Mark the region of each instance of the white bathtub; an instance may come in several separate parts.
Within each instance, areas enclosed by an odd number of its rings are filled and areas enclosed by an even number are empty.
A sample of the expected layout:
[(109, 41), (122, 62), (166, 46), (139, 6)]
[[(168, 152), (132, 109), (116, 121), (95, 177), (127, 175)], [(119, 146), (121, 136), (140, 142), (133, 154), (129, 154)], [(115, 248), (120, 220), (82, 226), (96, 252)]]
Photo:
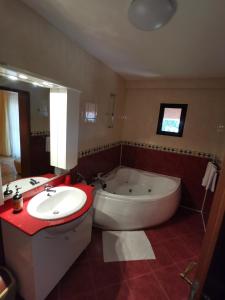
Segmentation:
[(180, 178), (166, 176), (162, 175), (124, 167), (121, 167), (111, 172), (106, 176), (102, 177), (108, 186), (104, 190), (97, 185), (94, 201), (94, 224), (99, 227), (112, 230), (132, 230), (154, 226), (164, 222), (173, 216), (179, 204), (181, 189), (181, 182)]

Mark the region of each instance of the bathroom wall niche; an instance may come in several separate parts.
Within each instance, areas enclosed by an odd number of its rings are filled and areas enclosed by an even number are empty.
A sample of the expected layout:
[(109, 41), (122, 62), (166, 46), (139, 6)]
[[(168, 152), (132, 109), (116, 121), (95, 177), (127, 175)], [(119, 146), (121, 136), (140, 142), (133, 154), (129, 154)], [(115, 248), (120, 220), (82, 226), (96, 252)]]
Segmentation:
[(186, 115), (188, 105), (186, 104), (179, 104), (161, 103), (160, 106), (159, 116), (157, 130), (157, 134), (164, 135), (180, 137), (182, 137)]
[(113, 128), (114, 126), (115, 109), (116, 101), (116, 95), (112, 93), (111, 93), (108, 101), (107, 114), (106, 112), (107, 122), (107, 128)]

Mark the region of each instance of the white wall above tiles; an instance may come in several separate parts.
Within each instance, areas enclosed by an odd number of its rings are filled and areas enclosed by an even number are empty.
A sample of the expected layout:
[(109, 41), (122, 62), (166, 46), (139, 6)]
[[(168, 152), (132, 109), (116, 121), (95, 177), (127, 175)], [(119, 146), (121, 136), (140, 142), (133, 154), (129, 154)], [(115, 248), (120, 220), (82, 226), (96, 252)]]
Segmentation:
[[(127, 83), (126, 96), (125, 118), (123, 127), (122, 140), (163, 146), (182, 149), (189, 149), (193, 151), (211, 153), (215, 153), (218, 157), (223, 158), (225, 151), (224, 147), (225, 131), (222, 127), (225, 123), (225, 95), (224, 80), (213, 80), (167, 80), (131, 81)], [(188, 104), (187, 112), (183, 135), (182, 137), (165, 136), (156, 134), (158, 119), (159, 115), (160, 103), (173, 103)]]
[[(87, 102), (96, 102), (98, 105), (98, 118), (95, 124), (86, 123), (80, 120), (79, 147), (80, 150), (120, 140), (121, 126), (122, 122), (121, 118), (124, 98), (124, 80), (104, 64), (83, 50), (57, 29), (20, 1), (14, 0), (2, 0), (0, 3), (0, 17), (1, 21), (0, 32), (1, 37), (0, 58), (0, 63), (4, 63), (16, 68), (22, 72), (27, 71), (33, 74), (54, 82), (82, 91), (81, 100), (81, 104)], [(111, 129), (107, 128), (106, 122), (107, 102), (111, 93), (118, 95), (116, 101), (115, 126)], [(5, 33), (10, 31), (10, 35)]]

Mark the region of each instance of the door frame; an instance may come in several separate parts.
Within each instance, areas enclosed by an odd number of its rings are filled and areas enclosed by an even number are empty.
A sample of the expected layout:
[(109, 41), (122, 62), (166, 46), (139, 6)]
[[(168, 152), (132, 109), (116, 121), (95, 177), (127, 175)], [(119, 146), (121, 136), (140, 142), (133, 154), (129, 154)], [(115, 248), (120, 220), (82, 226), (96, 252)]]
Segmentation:
[(20, 89), (10, 88), (6, 86), (1, 86), (0, 84), (0, 90), (9, 91), (18, 93), (19, 115), (20, 136), (21, 158), (21, 175), (22, 177), (26, 177), (30, 176), (31, 165), (30, 160), (30, 137), (31, 133), (30, 120), (30, 93), (26, 91)]
[(204, 286), (213, 256), (221, 227), (225, 213), (225, 156), (224, 158), (217, 186), (214, 197), (206, 229), (206, 232), (203, 241), (198, 265), (195, 278), (195, 283), (197, 288), (196, 293), (193, 300), (200, 300), (201, 298)]

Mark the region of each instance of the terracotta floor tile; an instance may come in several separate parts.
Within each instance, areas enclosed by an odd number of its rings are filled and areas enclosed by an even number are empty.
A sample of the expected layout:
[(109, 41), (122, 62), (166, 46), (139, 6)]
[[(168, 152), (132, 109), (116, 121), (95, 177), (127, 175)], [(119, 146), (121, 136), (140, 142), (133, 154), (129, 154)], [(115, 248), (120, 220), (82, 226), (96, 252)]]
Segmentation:
[(182, 260), (187, 259), (193, 256), (193, 254), (192, 252), (187, 245), (181, 239), (177, 238), (176, 238), (164, 242), (163, 244), (167, 250), (167, 251), (169, 255), (173, 260), (174, 262), (178, 262)]
[(70, 299), (71, 295), (76, 295), (83, 294), (87, 292), (87, 286), (88, 288), (88, 293), (92, 294), (94, 291), (94, 284), (91, 272), (91, 268), (90, 264), (74, 264), (66, 274), (63, 278), (60, 283), (60, 295), (62, 299), (62, 300), (66, 299)]
[(184, 235), (196, 233), (199, 235), (204, 234), (202, 220), (201, 215), (198, 213), (193, 213), (187, 210), (185, 210), (179, 209), (177, 213), (167, 224), (168, 231), (171, 231), (177, 237), (183, 236)]
[(123, 279), (125, 280), (138, 277), (143, 275), (148, 274), (152, 272), (152, 270), (149, 263), (149, 260), (140, 260), (138, 261), (121, 262), (120, 265)]
[(193, 255), (199, 256), (201, 249), (203, 238), (202, 236), (195, 233), (193, 234), (191, 234), (183, 236), (180, 238), (185, 246), (191, 251)]
[(151, 243), (157, 260), (136, 261), (103, 263), (102, 231), (98, 229), (94, 228), (92, 234), (92, 240), (90, 244), (63, 278), (55, 289), (50, 294), (46, 300), (150, 300), (188, 300), (189, 286), (183, 280), (179, 274), (183, 272), (189, 261), (197, 260), (201, 246), (202, 240), (204, 233), (202, 229), (201, 216), (182, 209), (180, 209), (174, 217), (163, 225), (152, 228), (145, 231)]
[(119, 284), (124, 280), (123, 277), (120, 265), (120, 262), (110, 262), (106, 263), (102, 262), (96, 262), (98, 261), (91, 263), (92, 270), (92, 274), (94, 282), (95, 289), (98, 290), (112, 285)]
[(129, 289), (127, 284), (124, 281), (124, 283), (112, 286), (102, 289), (97, 292), (97, 299), (100, 300), (134, 300), (133, 296), (130, 289)]
[(134, 300), (164, 300), (168, 299), (166, 295), (155, 278), (152, 274), (148, 274), (150, 275), (144, 275), (144, 276), (133, 279), (128, 280), (127, 282), (128, 286), (131, 291), (132, 295), (134, 298)]
[(188, 297), (190, 289), (189, 285), (180, 277), (179, 273), (180, 273), (179, 269), (175, 266), (170, 266), (163, 269), (154, 271), (157, 278), (163, 287), (163, 288), (166, 292), (170, 300), (188, 300)]
[(161, 226), (159, 227), (146, 230), (145, 231), (146, 234), (149, 240), (152, 245), (156, 245), (161, 243), (172, 238), (176, 237), (175, 232), (171, 230), (166, 226)]
[(153, 250), (155, 254), (156, 259), (154, 260), (148, 260), (148, 265), (149, 263), (150, 268), (154, 270), (166, 267), (167, 266), (172, 265), (174, 262), (173, 258), (171, 258), (165, 245), (163, 244), (165, 243), (160, 243), (162, 244), (155, 245), (153, 246)]

